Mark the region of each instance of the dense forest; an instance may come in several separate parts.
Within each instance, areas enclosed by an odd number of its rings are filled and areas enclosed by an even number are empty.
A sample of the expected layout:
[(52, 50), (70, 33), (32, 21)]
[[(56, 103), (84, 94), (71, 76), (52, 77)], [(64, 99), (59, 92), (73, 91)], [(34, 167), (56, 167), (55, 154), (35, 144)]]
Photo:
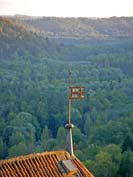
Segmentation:
[[(72, 102), (72, 113), (71, 111), (72, 122), (75, 126), (73, 130), (74, 152), (77, 157), (83, 162), (96, 177), (133, 177), (133, 29), (133, 18), (123, 18), (100, 19), (102, 23), (95, 19), (91, 19), (93, 26), (98, 29), (104, 30), (108, 35), (102, 32), (100, 36), (98, 31), (93, 28), (89, 34), (88, 29), (90, 22), (86, 19), (69, 19), (71, 31), (68, 30), (68, 20), (55, 18), (49, 18), (51, 21), (51, 29), (58, 32), (58, 36), (46, 35), (51, 33), (44, 28), (49, 27), (48, 22), (45, 24), (39, 22), (45, 18), (14, 17), (10, 18), (0, 17), (0, 159), (10, 158), (16, 156), (37, 152), (57, 150), (66, 148), (67, 131), (64, 127), (67, 121), (68, 95), (68, 72), (71, 68), (72, 74), (72, 84), (85, 86), (85, 99)], [(63, 30), (67, 32), (67, 38), (61, 35), (59, 28), (55, 28), (54, 23), (58, 24)], [(76, 32), (73, 31), (73, 25), (75, 25)], [(84, 20), (89, 25), (85, 25)], [(94, 34), (96, 30), (98, 35)]]

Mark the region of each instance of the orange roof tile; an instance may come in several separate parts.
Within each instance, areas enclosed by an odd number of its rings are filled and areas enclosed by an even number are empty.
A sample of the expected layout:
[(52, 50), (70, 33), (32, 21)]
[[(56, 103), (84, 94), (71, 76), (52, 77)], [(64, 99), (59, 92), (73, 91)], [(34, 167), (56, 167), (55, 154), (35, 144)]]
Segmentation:
[[(54, 151), (52, 152), (46, 152), (33, 154), (22, 156), (21, 156), (6, 160), (1, 160), (0, 163), (0, 177), (69, 177), (67, 176), (76, 177), (93, 177), (93, 176), (83, 164), (75, 157), (71, 157), (69, 153), (65, 151)], [(61, 161), (65, 161), (64, 160), (68, 161), (70, 160), (72, 164), (72, 167), (75, 167), (77, 172), (74, 174), (63, 173), (59, 168), (60, 165), (59, 165)]]

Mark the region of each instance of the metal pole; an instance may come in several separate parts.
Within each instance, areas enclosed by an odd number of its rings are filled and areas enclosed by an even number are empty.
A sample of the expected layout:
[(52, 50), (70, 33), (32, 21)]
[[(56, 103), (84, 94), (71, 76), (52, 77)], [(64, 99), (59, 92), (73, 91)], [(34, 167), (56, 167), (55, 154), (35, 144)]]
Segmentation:
[(70, 142), (69, 147), (69, 152), (72, 157), (74, 155), (73, 150), (73, 145), (72, 132), (72, 128), (70, 128), (68, 134), (69, 144)]
[[(66, 124), (65, 128), (69, 129), (68, 130), (68, 134), (67, 145), (67, 149), (71, 156), (72, 155), (73, 156), (74, 155), (73, 151), (73, 147), (72, 132), (72, 128), (74, 127), (72, 123), (71, 125), (71, 107), (72, 101), (70, 97), (71, 91), (70, 92), (70, 88), (69, 86), (69, 94), (68, 107), (68, 124)], [(71, 86), (71, 71), (69, 71), (69, 85), (70, 87)]]
[(73, 146), (72, 133), (72, 129), (74, 126), (75, 125), (71, 124), (71, 99), (69, 98), (68, 113), (68, 124), (65, 125), (65, 128), (68, 129), (68, 133), (67, 144), (67, 149), (71, 156), (73, 156), (74, 155), (73, 150)]
[(70, 149), (69, 150), (71, 155), (73, 156), (74, 155), (73, 152), (73, 145), (72, 132), (73, 125), (71, 123), (71, 100), (69, 97), (69, 107), (68, 120), (68, 124), (70, 125), (69, 128), (70, 126), (68, 134), (69, 138), (69, 147)]
[(71, 98), (69, 98), (68, 109), (68, 124), (72, 123), (71, 122), (71, 102), (72, 104)]

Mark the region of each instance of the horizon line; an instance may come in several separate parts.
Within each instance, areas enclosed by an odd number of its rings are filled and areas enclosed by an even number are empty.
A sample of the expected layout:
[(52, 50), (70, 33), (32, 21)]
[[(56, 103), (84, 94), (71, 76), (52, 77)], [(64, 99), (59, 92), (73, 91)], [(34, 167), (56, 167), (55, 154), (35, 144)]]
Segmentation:
[(58, 16), (54, 15), (56, 16), (51, 15), (47, 16), (49, 15), (35, 15), (21, 14), (0, 14), (0, 16), (11, 17), (19, 16), (17, 17), (21, 16), (19, 17), (25, 17), (23, 16), (28, 17), (44, 17), (59, 18), (90, 18), (94, 19), (101, 18), (120, 18), (129, 17), (133, 17), (133, 16), (123, 16), (125, 15), (119, 16), (114, 16), (116, 15), (110, 16), (92, 16), (94, 17), (90, 16), (91, 17), (87, 16)]

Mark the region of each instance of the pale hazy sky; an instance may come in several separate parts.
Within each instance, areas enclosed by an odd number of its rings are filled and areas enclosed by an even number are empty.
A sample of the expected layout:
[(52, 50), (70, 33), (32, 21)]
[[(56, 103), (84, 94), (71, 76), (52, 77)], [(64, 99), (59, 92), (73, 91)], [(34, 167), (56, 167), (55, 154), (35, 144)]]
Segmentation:
[(8, 15), (21, 14), (39, 16), (50, 16), (69, 17), (100, 17), (121, 16), (133, 16), (133, 0), (0, 0), (0, 15)]

